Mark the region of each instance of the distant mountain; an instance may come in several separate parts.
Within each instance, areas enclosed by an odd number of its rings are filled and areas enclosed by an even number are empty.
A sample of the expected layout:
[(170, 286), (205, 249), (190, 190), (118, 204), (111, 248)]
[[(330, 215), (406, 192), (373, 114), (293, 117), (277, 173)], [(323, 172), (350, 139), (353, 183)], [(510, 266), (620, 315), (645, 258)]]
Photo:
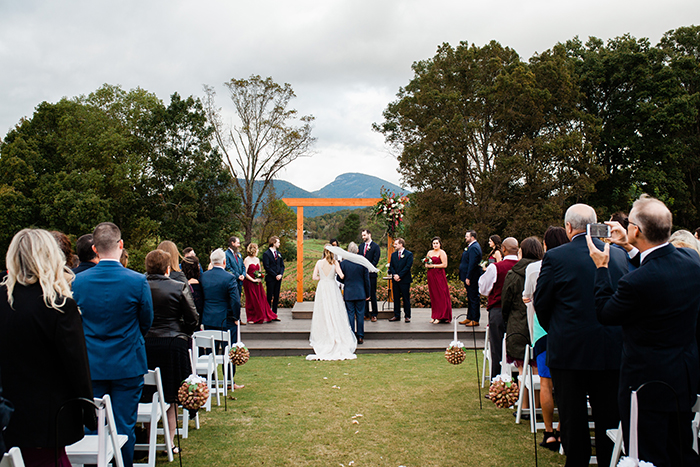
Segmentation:
[[(282, 180), (274, 180), (273, 184), (278, 198), (380, 198), (382, 186), (390, 191), (407, 194), (411, 192), (378, 177), (357, 173), (347, 173), (338, 176), (333, 182), (314, 192), (304, 190), (289, 182)], [(345, 207), (308, 207), (304, 209), (304, 217), (313, 217), (349, 208)], [(256, 194), (261, 185), (261, 181), (255, 183)], [(297, 208), (292, 208), (295, 212)]]

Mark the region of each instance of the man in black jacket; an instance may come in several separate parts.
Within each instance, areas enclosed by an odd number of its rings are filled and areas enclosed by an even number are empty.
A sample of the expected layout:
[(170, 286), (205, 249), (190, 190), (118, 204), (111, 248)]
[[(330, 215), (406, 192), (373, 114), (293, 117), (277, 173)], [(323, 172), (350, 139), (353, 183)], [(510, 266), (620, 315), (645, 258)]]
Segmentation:
[[(646, 383), (654, 381), (638, 393), (639, 415), (638, 422), (639, 458), (658, 466), (700, 466), (700, 459), (692, 448), (691, 408), (695, 403), (700, 373), (696, 340), (696, 324), (700, 307), (700, 258), (695, 251), (683, 248), (677, 249), (668, 242), (672, 227), (672, 214), (661, 201), (644, 196), (635, 202), (629, 216), (629, 225), (627, 235), (618, 224), (614, 226), (620, 243), (628, 243), (637, 249), (631, 251), (634, 260), (639, 259), (640, 267), (621, 278), (614, 292), (608, 263), (612, 249), (606, 245), (603, 252), (593, 246), (593, 242), (588, 238), (589, 250), (597, 268), (595, 278), (595, 296), (598, 320), (605, 325), (622, 326), (623, 347), (618, 398), (625, 444), (629, 453), (630, 413), (630, 393)], [(680, 421), (675, 413), (680, 409)]]
[(279, 299), (282, 280), (285, 268), (283, 258), (278, 250), (280, 246), (280, 239), (276, 236), (271, 236), (268, 242), (269, 248), (263, 255), (262, 261), (266, 272), (265, 277), (267, 292), (267, 300), (271, 307), (273, 313), (277, 314), (277, 310)]
[(413, 262), (413, 254), (405, 248), (405, 242), (403, 238), (397, 238), (393, 245), (396, 250), (392, 254), (388, 273), (392, 277), (392, 281), (394, 305), (394, 316), (388, 321), (400, 321), (401, 315), (401, 301), (403, 300), (405, 323), (411, 322), (410, 287), (412, 281), (411, 270)]
[[(556, 394), (562, 430), (562, 443), (567, 457), (566, 466), (588, 466), (591, 453), (587, 408), (587, 395), (590, 399), (595, 425), (596, 455), (599, 465), (609, 465), (613, 446), (606, 434), (606, 429), (618, 427), (619, 421), (617, 395), (622, 343), (621, 329), (617, 326), (604, 326), (597, 321), (594, 297), (594, 280), (596, 268), (590, 257), (585, 235), (587, 224), (596, 223), (596, 214), (592, 207), (577, 203), (568, 209), (565, 216), (565, 230), (571, 242), (550, 250), (545, 254), (534, 297), (534, 306), (540, 323), (547, 332), (547, 364), (550, 369)], [(627, 259), (623, 250), (615, 248), (610, 253), (609, 269), (612, 287), (615, 291), (619, 279), (627, 272)], [(604, 243), (594, 238), (594, 245), (601, 250)]]
[[(380, 259), (380, 246), (372, 240), (371, 232), (367, 229), (363, 229), (361, 233), (363, 242), (359, 247), (359, 253), (370, 261), (371, 264), (376, 267)], [(377, 293), (377, 281), (378, 277), (377, 273), (369, 273), (370, 295), (370, 300), (365, 303), (365, 309), (364, 316), (366, 320), (370, 318), (372, 322), (376, 322), (378, 314)], [(370, 302), (372, 310), (370, 314)]]

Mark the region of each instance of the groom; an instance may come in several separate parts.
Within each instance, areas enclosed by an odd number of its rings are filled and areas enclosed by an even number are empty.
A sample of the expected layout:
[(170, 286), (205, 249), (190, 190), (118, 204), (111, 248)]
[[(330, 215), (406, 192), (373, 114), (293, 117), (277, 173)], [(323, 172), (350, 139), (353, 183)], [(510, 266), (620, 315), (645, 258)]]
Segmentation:
[[(364, 322), (365, 304), (370, 296), (370, 290), (369, 271), (364, 267), (349, 261), (343, 261), (339, 263), (345, 278), (340, 280), (344, 285), (344, 298), (351, 329), (356, 334), (358, 344), (363, 344), (364, 339)], [(347, 251), (354, 254), (358, 254), (358, 246), (352, 241), (348, 246)]]

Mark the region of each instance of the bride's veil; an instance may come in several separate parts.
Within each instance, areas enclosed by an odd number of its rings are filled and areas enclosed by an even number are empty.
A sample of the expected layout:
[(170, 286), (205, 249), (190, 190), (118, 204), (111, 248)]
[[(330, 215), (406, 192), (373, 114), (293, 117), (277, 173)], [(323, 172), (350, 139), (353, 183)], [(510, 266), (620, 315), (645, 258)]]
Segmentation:
[(372, 265), (370, 261), (365, 258), (364, 256), (348, 252), (339, 247), (328, 245), (326, 245), (325, 248), (339, 257), (340, 259), (349, 261), (360, 265), (364, 267), (370, 271), (368, 272), (376, 273), (379, 271), (376, 267)]

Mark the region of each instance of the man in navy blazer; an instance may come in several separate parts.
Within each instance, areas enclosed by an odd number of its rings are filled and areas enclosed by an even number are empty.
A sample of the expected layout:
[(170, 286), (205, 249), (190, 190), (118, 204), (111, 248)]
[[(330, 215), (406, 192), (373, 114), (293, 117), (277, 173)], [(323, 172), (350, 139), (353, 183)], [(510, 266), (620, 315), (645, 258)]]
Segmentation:
[[(228, 239), (229, 246), (225, 253), (225, 270), (237, 278), (237, 282), (239, 298), (239, 303), (240, 305), (240, 300), (243, 290), (243, 281), (245, 278), (246, 271), (242, 256), (239, 252), (240, 246), (240, 238), (233, 236)], [(240, 324), (245, 324), (242, 320)]]
[(273, 313), (277, 314), (277, 310), (279, 299), (282, 280), (285, 268), (283, 259), (278, 250), (280, 246), (280, 239), (276, 236), (271, 236), (268, 242), (269, 248), (263, 255), (263, 265), (266, 271), (265, 278), (267, 293), (267, 300), (271, 307)]
[[(594, 281), (596, 268), (590, 257), (585, 235), (587, 224), (597, 223), (594, 209), (584, 204), (570, 206), (565, 215), (565, 230), (571, 242), (547, 251), (544, 257), (534, 296), (534, 306), (540, 323), (547, 332), (547, 365), (550, 369), (556, 395), (561, 425), (562, 444), (567, 457), (566, 466), (589, 465), (591, 449), (587, 410), (587, 395), (589, 396), (595, 424), (596, 455), (599, 465), (609, 465), (613, 444), (606, 435), (606, 429), (618, 427), (619, 422), (617, 394), (622, 345), (621, 329), (617, 326), (604, 326), (597, 321), (594, 294)], [(626, 253), (619, 249), (612, 249), (609, 268), (613, 290), (618, 281), (627, 271)], [(603, 249), (603, 243), (595, 238), (594, 243), (599, 249)]]
[[(356, 335), (358, 344), (364, 343), (364, 325), (365, 305), (370, 296), (370, 281), (369, 272), (364, 266), (347, 261), (341, 261), (340, 266), (344, 276), (340, 281), (344, 284), (344, 299), (351, 329)], [(347, 251), (354, 254), (358, 254), (358, 246), (352, 241), (348, 246)]]
[[(361, 233), (363, 242), (358, 249), (360, 254), (369, 260), (372, 265), (376, 267), (380, 259), (380, 246), (372, 240), (372, 236), (369, 229), (363, 229)], [(365, 302), (365, 310), (364, 315), (365, 319), (371, 319), (372, 322), (376, 322), (378, 314), (377, 291), (377, 285), (378, 273), (369, 273), (370, 289), (370, 300)], [(370, 302), (372, 311), (370, 313)]]
[(123, 248), (120, 230), (114, 223), (105, 222), (98, 225), (93, 233), (93, 247), (99, 258), (97, 265), (77, 275), (73, 285), (74, 298), (81, 310), (93, 389), (96, 398), (110, 393), (118, 433), (128, 435), (128, 440), (122, 449), (125, 466), (132, 466), (135, 441), (135, 427), (143, 384), (143, 375), (148, 372), (144, 336), (152, 324), (153, 308), (150, 288), (144, 275), (123, 267), (119, 261)]
[(400, 321), (401, 315), (401, 302), (403, 299), (405, 322), (409, 323), (411, 319), (410, 286), (412, 281), (411, 270), (413, 262), (413, 254), (405, 248), (405, 242), (403, 238), (397, 238), (393, 244), (395, 250), (392, 254), (388, 273), (392, 277), (392, 281), (394, 305), (394, 316), (388, 321)]
[(468, 305), (468, 310), (466, 319), (459, 323), (468, 326), (478, 326), (480, 319), (480, 297), (478, 283), (482, 271), (480, 264), (482, 257), (482, 251), (477, 239), (477, 235), (474, 230), (470, 230), (465, 233), (465, 240), (468, 245), (462, 255), (459, 267), (459, 280), (464, 283), (467, 291)]
[[(638, 393), (639, 409), (638, 428), (639, 458), (657, 466), (700, 465), (700, 459), (692, 448), (691, 408), (695, 403), (700, 373), (696, 340), (696, 325), (700, 308), (700, 258), (696, 251), (684, 248), (678, 249), (668, 243), (672, 227), (672, 214), (660, 200), (643, 196), (634, 203), (630, 216), (627, 235), (619, 224), (614, 225), (617, 242), (637, 247), (630, 252), (633, 257), (640, 256), (640, 267), (621, 278), (615, 292), (608, 265), (611, 249), (607, 244), (603, 253), (588, 239), (590, 254), (596, 265), (595, 295), (598, 320), (605, 325), (622, 326), (623, 347), (618, 398), (624, 439), (629, 453), (630, 393), (644, 384), (653, 381), (667, 383), (673, 390), (662, 384), (650, 384)], [(676, 414), (677, 406), (681, 413), (679, 421)]]
[[(218, 248), (211, 253), (210, 258), (212, 268), (202, 274), (200, 280), (204, 298), (204, 302), (202, 314), (202, 324), (205, 330), (230, 330), (232, 335), (232, 340), (236, 339), (240, 317), (240, 294), (238, 286), (238, 279), (226, 271), (226, 255), (222, 249)], [(234, 384), (233, 389), (240, 389), (245, 386)], [(234, 364), (231, 378), (235, 377), (236, 368)], [(217, 341), (217, 347), (225, 345), (221, 341)]]

